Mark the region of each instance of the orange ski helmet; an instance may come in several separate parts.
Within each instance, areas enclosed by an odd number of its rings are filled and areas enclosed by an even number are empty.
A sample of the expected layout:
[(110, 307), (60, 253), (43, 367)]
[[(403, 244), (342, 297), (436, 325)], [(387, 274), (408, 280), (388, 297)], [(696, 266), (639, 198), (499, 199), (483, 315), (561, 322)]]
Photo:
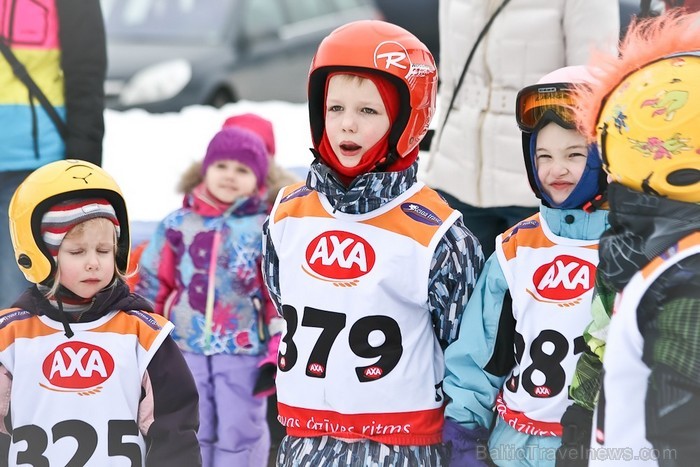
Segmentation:
[(437, 71), (433, 57), (426, 46), (407, 30), (390, 23), (374, 20), (364, 20), (349, 23), (334, 30), (321, 43), (312, 61), (309, 73), (308, 88), (309, 113), (313, 145), (317, 151), (324, 131), (324, 103), (326, 84), (329, 73), (355, 70), (381, 74), (397, 86), (401, 100), (400, 111), (389, 133), (389, 148), (396, 151), (397, 157), (404, 157), (416, 147), (425, 135), (435, 111), (437, 86)]

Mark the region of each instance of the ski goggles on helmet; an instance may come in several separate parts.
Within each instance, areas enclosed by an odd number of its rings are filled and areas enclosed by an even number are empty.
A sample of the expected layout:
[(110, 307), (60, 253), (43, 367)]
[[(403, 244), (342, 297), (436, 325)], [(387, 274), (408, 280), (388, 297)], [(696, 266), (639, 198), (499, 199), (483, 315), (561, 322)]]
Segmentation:
[(516, 120), (521, 131), (531, 133), (540, 128), (544, 121), (554, 121), (563, 127), (571, 129), (575, 127), (574, 112), (574, 103), (571, 83), (548, 83), (532, 85), (522, 89), (518, 94), (516, 100)]

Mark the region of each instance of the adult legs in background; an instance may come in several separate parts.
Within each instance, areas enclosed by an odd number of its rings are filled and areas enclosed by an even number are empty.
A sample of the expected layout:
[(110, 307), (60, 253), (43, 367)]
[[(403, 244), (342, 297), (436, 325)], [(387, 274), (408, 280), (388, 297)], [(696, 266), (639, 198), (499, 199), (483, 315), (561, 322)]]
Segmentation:
[(14, 171), (12, 172), (0, 172), (0, 309), (8, 308), (18, 297), (23, 291), (31, 285), (24, 277), (17, 264), (15, 258), (9, 231), (9, 227), (8, 210), (10, 201), (16, 189), (30, 172), (28, 171)]
[(476, 236), (481, 244), (484, 257), (487, 260), (495, 250), (495, 238), (500, 234), (521, 220), (526, 218), (536, 213), (538, 209), (533, 207), (507, 206), (502, 207), (480, 208), (462, 202), (453, 196), (445, 192), (438, 190), (439, 194), (444, 197), (451, 207), (461, 212), (463, 217), (463, 221), (467, 228)]
[(252, 392), (258, 372), (257, 365), (261, 356), (233, 355), (215, 355), (211, 357), (212, 379), (217, 418), (216, 439), (213, 448), (213, 460), (212, 467), (246, 466), (255, 467), (267, 467), (270, 447), (270, 435), (266, 419), (267, 398), (253, 397)]

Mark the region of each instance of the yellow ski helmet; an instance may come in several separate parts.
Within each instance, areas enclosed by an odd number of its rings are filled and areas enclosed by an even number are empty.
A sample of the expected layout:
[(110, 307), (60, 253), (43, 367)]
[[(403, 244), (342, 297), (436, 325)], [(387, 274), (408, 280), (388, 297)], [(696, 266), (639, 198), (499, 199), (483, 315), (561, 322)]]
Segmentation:
[(60, 202), (77, 198), (105, 198), (113, 207), (120, 225), (120, 233), (117, 243), (116, 265), (120, 271), (126, 272), (130, 250), (130, 236), (126, 204), (120, 189), (112, 177), (101, 168), (89, 162), (78, 160), (62, 160), (45, 165), (31, 173), (19, 186), (11, 199), (8, 212), (11, 238), (17, 263), (28, 281), (38, 284), (45, 283), (55, 275), (56, 265), (41, 236), (41, 223), (44, 213), (50, 208)]
[(614, 181), (636, 191), (684, 202), (700, 203), (700, 127), (697, 123), (700, 112), (700, 13), (686, 14), (681, 10), (671, 10), (658, 17), (633, 21), (617, 51), (594, 51), (590, 62), (595, 67), (595, 83), (588, 89), (580, 90), (576, 103), (577, 122), (583, 132), (598, 142), (604, 169)]
[(598, 121), (599, 141), (604, 168), (614, 181), (634, 190), (652, 194), (683, 202), (700, 203), (700, 133), (698, 125), (700, 118), (700, 53), (687, 52), (667, 56), (646, 65), (625, 77), (611, 93), (603, 105)]

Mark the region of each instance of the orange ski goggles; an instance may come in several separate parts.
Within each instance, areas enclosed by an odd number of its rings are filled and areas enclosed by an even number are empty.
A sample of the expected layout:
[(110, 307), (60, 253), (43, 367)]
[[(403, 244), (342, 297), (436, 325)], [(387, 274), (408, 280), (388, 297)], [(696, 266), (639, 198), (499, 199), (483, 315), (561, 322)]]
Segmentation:
[(543, 120), (556, 122), (562, 126), (571, 129), (575, 127), (573, 94), (571, 83), (548, 83), (534, 85), (523, 88), (518, 94), (516, 100), (516, 120), (521, 132), (532, 133), (539, 128)]

